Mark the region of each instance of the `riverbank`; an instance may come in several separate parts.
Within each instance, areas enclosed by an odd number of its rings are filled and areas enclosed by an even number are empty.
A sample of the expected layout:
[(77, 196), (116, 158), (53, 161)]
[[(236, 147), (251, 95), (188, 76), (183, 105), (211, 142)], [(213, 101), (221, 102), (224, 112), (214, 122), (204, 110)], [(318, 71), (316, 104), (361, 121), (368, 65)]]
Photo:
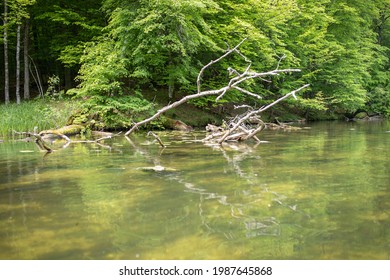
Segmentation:
[[(43, 130), (59, 128), (68, 124), (71, 117), (77, 116), (80, 111), (81, 105), (80, 101), (70, 100), (66, 100), (56, 101), (43, 99), (38, 99), (17, 105), (16, 104), (0, 105), (0, 138), (4, 139), (12, 136), (14, 131), (22, 132), (33, 131), (35, 126), (39, 131)], [(218, 106), (211, 106), (207, 108), (201, 108), (189, 103), (185, 103), (165, 113), (164, 116), (169, 120), (177, 120), (186, 124), (194, 128), (204, 128), (209, 124), (220, 125), (223, 119), (228, 119), (233, 115), (237, 114), (233, 104), (226, 103)], [(281, 104), (275, 109), (267, 111), (262, 115), (262, 119), (267, 122), (273, 122), (277, 119), (283, 122), (300, 121), (306, 119), (303, 112), (295, 111)], [(149, 101), (154, 103), (156, 111), (170, 102), (166, 95), (162, 94), (156, 95), (145, 96)], [(309, 120), (327, 120), (346, 119), (342, 114), (328, 114), (325, 112), (317, 112)], [(159, 121), (155, 129), (162, 129), (167, 128), (163, 121)], [(361, 113), (355, 116), (359, 118), (366, 118), (369, 116)], [(104, 130), (113, 130), (109, 127), (105, 127)], [(125, 131), (128, 127), (123, 128)]]
[(75, 113), (79, 106), (78, 102), (72, 100), (60, 101), (54, 101), (42, 99), (25, 102), (18, 104), (0, 105), (0, 137), (4, 138), (8, 137), (12, 137), (13, 131), (24, 132), (33, 131), (35, 126), (39, 130), (43, 130), (65, 126), (70, 116)]

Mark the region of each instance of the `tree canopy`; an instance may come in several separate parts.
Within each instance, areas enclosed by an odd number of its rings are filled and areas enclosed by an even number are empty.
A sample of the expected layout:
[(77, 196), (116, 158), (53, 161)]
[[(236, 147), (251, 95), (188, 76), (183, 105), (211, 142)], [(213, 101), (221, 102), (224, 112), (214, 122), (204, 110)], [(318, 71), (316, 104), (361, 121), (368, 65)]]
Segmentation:
[[(85, 99), (86, 108), (101, 108), (103, 116), (108, 112), (126, 114), (133, 111), (146, 112), (154, 106), (145, 99), (145, 92), (152, 90), (175, 99), (175, 94), (186, 95), (196, 91), (196, 76), (201, 67), (243, 39), (249, 38), (240, 51), (252, 61), (252, 67), (260, 71), (272, 69), (278, 66), (300, 68), (303, 74), (275, 77), (272, 84), (265, 82), (247, 85), (268, 100), (288, 92), (299, 85), (308, 83), (312, 85), (294, 105), (309, 115), (317, 110), (348, 114), (360, 110), (390, 116), (389, 74), (390, 20), (390, 0), (365, 1), (361, 0), (320, 0), (315, 2), (307, 0), (190, 0), (102, 0), (73, 1), (55, 0), (3, 0), (1, 49), (10, 54), (2, 56), (0, 61), (10, 69), (1, 68), (0, 94), (3, 98), (6, 91), (6, 72), (9, 76), (8, 92), (14, 100), (17, 39), (17, 25), (23, 24), (29, 28), (22, 29), (31, 42), (27, 46), (30, 60), (21, 62), (37, 69), (33, 71), (45, 87), (52, 74), (60, 77), (62, 87), (66, 89), (75, 88), (68, 92)], [(228, 80), (226, 68), (244, 70), (246, 63), (241, 56), (233, 56), (214, 66), (204, 76), (203, 85), (210, 88), (217, 87)], [(221, 102), (240, 100), (243, 96), (239, 91)], [(198, 106), (210, 106), (209, 100), (198, 101)], [(30, 86), (33, 90), (38, 88), (37, 81), (32, 80)], [(120, 125), (128, 125), (123, 119)]]

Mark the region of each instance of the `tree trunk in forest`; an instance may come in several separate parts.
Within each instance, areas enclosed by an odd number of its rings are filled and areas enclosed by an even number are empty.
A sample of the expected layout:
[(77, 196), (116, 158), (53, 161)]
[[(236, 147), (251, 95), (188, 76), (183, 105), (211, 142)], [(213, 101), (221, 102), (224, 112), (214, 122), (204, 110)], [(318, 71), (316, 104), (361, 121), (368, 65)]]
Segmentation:
[(28, 51), (29, 45), (29, 18), (25, 20), (24, 28), (24, 32), (23, 47), (24, 47), (23, 51), (24, 71), (24, 99), (26, 100), (30, 99), (30, 82), (29, 63)]
[(169, 97), (169, 99), (173, 99), (174, 97), (174, 83), (173, 79), (170, 79), (168, 87)]
[(4, 78), (5, 76), (4, 86), (5, 104), (7, 104), (10, 102), (9, 95), (9, 74), (8, 53), (8, 18), (7, 20), (8, 14), (8, 1), (4, 0), (4, 20), (3, 18), (4, 26), (4, 34), (3, 38), (4, 46)]
[(65, 74), (64, 72), (65, 78), (65, 92), (70, 89), (73, 88), (72, 81), (72, 69), (70, 68), (65, 67)]
[(16, 96), (16, 100), (17, 104), (20, 104), (21, 100), (20, 93), (20, 53), (21, 39), (20, 41), (21, 33), (21, 24), (18, 24), (17, 26), (16, 53), (16, 90), (15, 92)]
[(376, 28), (377, 38), (377, 44), (382, 45), (383, 43), (385, 29), (387, 20), (390, 19), (390, 15), (387, 11), (383, 10), (384, 11), (380, 11), (380, 13)]

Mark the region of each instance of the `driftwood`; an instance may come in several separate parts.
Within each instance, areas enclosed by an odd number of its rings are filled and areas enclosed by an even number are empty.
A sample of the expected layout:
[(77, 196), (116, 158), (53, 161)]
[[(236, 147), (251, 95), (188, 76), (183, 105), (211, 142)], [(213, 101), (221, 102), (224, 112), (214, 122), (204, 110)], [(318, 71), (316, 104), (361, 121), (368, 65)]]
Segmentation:
[(70, 136), (79, 134), (86, 129), (85, 128), (85, 127), (81, 125), (68, 125), (70, 126), (65, 126), (57, 129), (47, 130), (42, 131), (38, 134), (42, 135), (46, 134), (65, 135)]
[[(289, 131), (300, 130), (303, 128), (288, 125), (280, 122), (276, 120), (278, 123), (264, 123), (260, 118), (255, 121), (256, 126), (253, 126), (252, 120), (248, 123), (243, 123), (237, 127), (237, 131), (232, 129), (236, 126), (237, 120), (230, 121), (228, 125), (218, 126), (213, 125), (209, 124), (206, 127), (206, 131), (210, 133), (201, 141), (206, 142), (213, 142), (222, 143), (223, 141), (230, 142), (244, 141), (252, 138), (258, 143), (265, 142), (260, 140), (260, 139), (255, 135), (265, 129), (274, 130), (280, 130)], [(221, 141), (225, 134), (228, 134), (225, 139)], [(231, 127), (230, 131), (227, 127)]]
[(162, 125), (166, 128), (174, 130), (185, 131), (192, 131), (193, 129), (192, 127), (179, 120), (172, 119), (167, 117), (164, 117), (162, 123)]
[[(286, 123), (284, 123), (280, 122), (276, 117), (275, 120), (276, 123), (266, 123), (267, 130), (268, 129), (273, 130), (283, 130), (288, 131), (301, 130), (302, 128), (300, 127), (292, 126)], [(304, 128), (307, 129), (307, 127)]]
[(35, 138), (35, 142), (40, 149), (41, 150), (45, 150), (49, 153), (53, 152), (53, 150), (48, 143), (45, 142), (45, 141), (40, 134), (36, 133), (36, 129), (35, 127), (34, 132), (20, 132), (14, 131), (14, 134), (20, 135), (24, 135), (27, 137), (33, 137)]
[[(266, 79), (268, 77), (277, 76), (284, 73), (299, 72), (302, 70), (298, 69), (279, 69), (280, 63), (284, 56), (278, 62), (276, 69), (266, 72), (254, 72), (250, 70), (251, 65), (251, 61), (247, 58), (239, 51), (239, 47), (243, 44), (246, 39), (245, 39), (232, 49), (228, 49), (225, 54), (216, 59), (211, 61), (200, 70), (197, 79), (197, 93), (183, 97), (183, 98), (158, 110), (154, 115), (148, 118), (134, 124), (125, 134), (126, 137), (133, 132), (139, 127), (146, 124), (159, 117), (166, 112), (192, 99), (198, 98), (206, 96), (216, 95), (216, 101), (224, 97), (225, 94), (232, 90), (237, 90), (249, 96), (261, 99), (260, 95), (249, 91), (241, 87), (240, 84), (248, 80), (257, 79), (267, 82), (272, 82)], [(250, 119), (273, 106), (283, 100), (291, 96), (296, 98), (296, 93), (310, 86), (307, 84), (285, 95), (268, 105), (260, 108), (251, 110), (235, 122), (230, 124), (230, 125), (226, 131), (214, 133), (212, 137), (209, 136), (205, 138), (205, 142), (212, 139), (215, 140), (220, 144), (225, 141), (240, 141), (252, 138), (259, 142), (260, 140), (256, 137), (256, 133), (260, 132), (266, 126), (261, 120), (256, 128), (249, 128), (244, 125)], [(201, 83), (204, 72), (212, 65), (232, 54), (233, 52), (241, 56), (248, 64), (247, 68), (242, 73), (232, 68), (227, 69), (230, 75), (234, 75), (234, 77), (230, 79), (227, 85), (219, 89), (202, 91), (201, 88)]]
[(158, 135), (157, 135), (151, 131), (149, 131), (147, 135), (148, 136), (153, 136), (163, 149), (164, 147), (165, 149), (165, 145), (164, 144)]
[[(225, 141), (232, 139), (232, 134), (236, 132), (238, 129), (242, 131), (245, 127), (244, 124), (251, 119), (285, 99), (291, 96), (296, 98), (295, 94), (300, 91), (310, 86), (307, 84), (281, 97), (267, 106), (263, 106), (258, 109), (250, 110), (242, 117), (238, 121), (231, 125), (231, 126), (222, 136), (218, 138), (217, 142), (220, 144)], [(259, 119), (257, 120), (260, 121), (260, 125), (256, 128), (247, 132), (246, 131), (246, 136), (240, 138), (239, 140), (246, 140), (251, 138), (255, 136), (255, 134), (259, 132), (265, 128), (265, 124)], [(260, 141), (256, 139), (256, 141)]]
[(23, 135), (27, 137), (35, 137), (35, 142), (41, 150), (45, 150), (50, 153), (54, 151), (54, 150), (48, 142), (48, 141), (52, 144), (54, 139), (64, 139), (67, 143), (61, 147), (66, 148), (69, 144), (74, 143), (94, 143), (106, 148), (111, 148), (110, 146), (101, 144), (100, 142), (113, 137), (121, 134), (121, 132), (116, 134), (105, 132), (97, 132), (93, 134), (103, 136), (95, 140), (71, 140), (68, 136), (79, 134), (86, 129), (82, 126), (78, 125), (72, 125), (70, 126), (65, 126), (61, 128), (57, 129), (50, 130), (46, 130), (36, 133), (37, 127), (34, 128), (34, 132), (18, 132), (14, 131), (14, 134)]

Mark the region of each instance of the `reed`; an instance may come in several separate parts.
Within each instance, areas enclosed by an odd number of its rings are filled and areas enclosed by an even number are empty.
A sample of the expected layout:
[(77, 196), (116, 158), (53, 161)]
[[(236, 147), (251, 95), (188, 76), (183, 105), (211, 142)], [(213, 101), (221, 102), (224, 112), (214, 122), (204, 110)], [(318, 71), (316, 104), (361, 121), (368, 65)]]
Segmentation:
[(47, 129), (56, 128), (66, 125), (67, 122), (72, 113), (76, 111), (78, 107), (78, 103), (74, 101), (60, 101), (38, 100), (26, 102), (18, 104), (0, 105), (0, 136), (4, 138), (12, 137), (14, 131), (22, 132), (33, 131), (34, 127), (38, 127), (38, 131)]

